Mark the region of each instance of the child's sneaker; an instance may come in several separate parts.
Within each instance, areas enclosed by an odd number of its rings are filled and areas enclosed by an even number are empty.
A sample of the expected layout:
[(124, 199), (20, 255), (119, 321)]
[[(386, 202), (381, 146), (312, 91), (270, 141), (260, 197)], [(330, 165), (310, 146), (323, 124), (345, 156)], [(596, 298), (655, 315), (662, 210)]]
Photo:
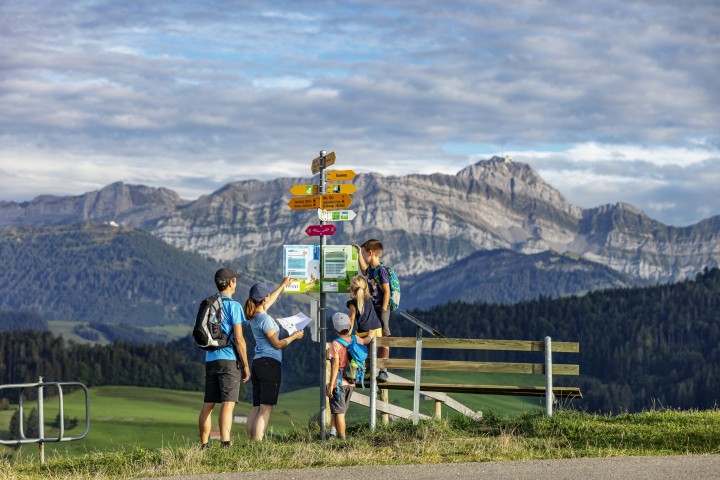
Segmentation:
[(388, 375), (386, 371), (385, 370), (381, 370), (383, 371), (380, 371), (376, 379), (378, 383), (386, 383), (388, 380)]

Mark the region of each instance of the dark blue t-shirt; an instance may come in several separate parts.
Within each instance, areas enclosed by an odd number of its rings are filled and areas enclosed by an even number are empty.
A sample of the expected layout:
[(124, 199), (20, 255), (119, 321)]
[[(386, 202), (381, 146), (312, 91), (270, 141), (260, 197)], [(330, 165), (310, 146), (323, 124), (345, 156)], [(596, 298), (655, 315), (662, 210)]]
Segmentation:
[[(383, 290), (381, 284), (390, 284), (390, 277), (386, 268), (382, 265), (379, 265), (375, 268), (368, 266), (367, 271), (367, 279), (372, 299), (376, 312), (382, 312), (383, 296)], [(376, 279), (376, 270), (379, 281), (379, 285)]]
[(357, 307), (357, 302), (354, 298), (345, 303), (348, 308), (352, 305), (355, 307), (357, 313), (355, 317), (355, 322), (358, 332), (367, 332), (379, 328), (382, 326), (375, 311), (375, 309), (371, 299), (365, 299), (362, 314)]

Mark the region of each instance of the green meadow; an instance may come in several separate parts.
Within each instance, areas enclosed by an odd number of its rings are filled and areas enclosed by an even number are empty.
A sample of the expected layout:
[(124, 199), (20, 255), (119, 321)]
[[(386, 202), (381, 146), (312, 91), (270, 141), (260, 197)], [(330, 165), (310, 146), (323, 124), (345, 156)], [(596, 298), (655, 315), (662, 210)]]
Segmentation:
[[(89, 389), (90, 431), (83, 440), (63, 442), (47, 442), (45, 446), (46, 457), (75, 455), (121, 449), (129, 447), (155, 448), (191, 445), (197, 442), (197, 416), (202, 403), (203, 393), (127, 386), (104, 386)], [(283, 394), (271, 417), (270, 433), (282, 435), (306, 429), (319, 410), (320, 390), (319, 385)], [(543, 411), (543, 399), (453, 394), (454, 398), (473, 410), (505, 416)], [(65, 418), (78, 418), (77, 426), (65, 432), (65, 436), (80, 436), (85, 428), (85, 394), (79, 389), (64, 395)], [(45, 398), (45, 437), (58, 436), (58, 429), (53, 426), (58, 412), (57, 396)], [(369, 409), (353, 403), (347, 415), (348, 425), (368, 425)], [(412, 392), (390, 391), (389, 402), (412, 410)], [(10, 410), (0, 411), (0, 434), (4, 439), (9, 438), (10, 419), (17, 406), (12, 405)], [(5, 455), (37, 456), (37, 444), (25, 444), (18, 450), (0, 447)], [(456, 374), (443, 376), (426, 374), (427, 381), (460, 381)], [(435, 407), (433, 401), (421, 401), (421, 413), (432, 415)], [(235, 414), (249, 414), (251, 404), (241, 401), (235, 408)], [(245, 424), (234, 424), (233, 435), (240, 438), (244, 436)], [(494, 380), (500, 378), (508, 382), (519, 382), (509, 375), (493, 375)], [(458, 414), (444, 406), (442, 415), (448, 419)], [(36, 401), (26, 401), (24, 407), (27, 413), (37, 405)], [(218, 407), (215, 412), (213, 430), (217, 430)], [(473, 378), (472, 382), (481, 383), (483, 378)], [(369, 394), (369, 387), (359, 392)], [(461, 380), (468, 381), (467, 374)]]

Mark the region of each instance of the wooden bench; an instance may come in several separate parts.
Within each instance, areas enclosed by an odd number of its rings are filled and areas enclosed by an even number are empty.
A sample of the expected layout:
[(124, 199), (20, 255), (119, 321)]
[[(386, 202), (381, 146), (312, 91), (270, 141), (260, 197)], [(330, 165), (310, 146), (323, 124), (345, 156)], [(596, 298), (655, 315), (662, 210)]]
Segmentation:
[[(423, 338), (419, 333), (417, 338), (397, 337), (385, 337), (377, 339), (376, 345), (394, 348), (416, 348), (416, 359), (377, 359), (377, 369), (386, 368), (390, 370), (415, 370), (415, 381), (391, 381), (377, 385), (381, 390), (411, 390), (415, 392), (414, 405), (414, 422), (418, 417), (419, 394), (425, 392), (438, 392), (546, 397), (546, 414), (552, 415), (552, 402), (554, 398), (572, 399), (583, 397), (578, 387), (557, 387), (552, 385), (552, 375), (579, 375), (579, 364), (552, 364), (552, 353), (579, 353), (579, 346), (578, 342), (554, 342), (548, 337), (541, 341), (466, 339), (442, 338)], [(432, 383), (421, 381), (421, 371), (437, 371), (534, 374), (546, 376), (546, 386), (484, 385)], [(422, 352), (423, 348), (536, 352), (544, 352), (546, 362), (538, 363), (482, 362), (434, 360), (422, 360)], [(547, 391), (553, 392), (549, 397)]]

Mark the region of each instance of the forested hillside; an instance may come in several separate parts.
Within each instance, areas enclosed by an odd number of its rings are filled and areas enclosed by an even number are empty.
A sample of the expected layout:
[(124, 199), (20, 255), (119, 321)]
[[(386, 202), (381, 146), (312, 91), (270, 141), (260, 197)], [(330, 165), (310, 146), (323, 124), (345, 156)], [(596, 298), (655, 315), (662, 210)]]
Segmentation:
[[(548, 335), (557, 341), (580, 341), (580, 355), (555, 355), (561, 363), (580, 363), (580, 377), (566, 377), (565, 382), (580, 385), (586, 398), (580, 403), (593, 411), (637, 411), (655, 404), (676, 408), (711, 408), (720, 404), (720, 270), (713, 269), (698, 275), (695, 281), (645, 288), (630, 288), (593, 292), (583, 296), (552, 300), (544, 299), (505, 306), (482, 304), (452, 303), (426, 311), (414, 312), (418, 318), (437, 328), (447, 337), (539, 340)], [(397, 321), (396, 334), (413, 335), (407, 324)], [(433, 353), (448, 359), (453, 355), (428, 351), (428, 359)]]
[(75, 320), (96, 323), (123, 323), (139, 326), (178, 323), (194, 317), (199, 300), (212, 293), (215, 288), (213, 278), (217, 263), (169, 246), (151, 235), (137, 230), (90, 224), (59, 227), (5, 228), (0, 230), (0, 284), (0, 307), (9, 310), (30, 310), (49, 320)]
[[(120, 341), (107, 345), (70, 344), (48, 332), (25, 330), (5, 332), (0, 336), (0, 384), (10, 384), (36, 382), (41, 375), (45, 381), (78, 381), (90, 387), (104, 385), (131, 385), (186, 390), (202, 390), (204, 383), (204, 369), (199, 350), (189, 343), (189, 338), (165, 344), (136, 344)], [(18, 394), (16, 390), (5, 390), (6, 395)]]
[[(580, 354), (555, 354), (556, 363), (580, 363), (580, 377), (557, 377), (558, 383), (579, 385), (586, 399), (573, 402), (577, 407), (606, 412), (637, 411), (656, 405), (678, 408), (712, 408), (720, 402), (720, 269), (702, 272), (694, 281), (644, 288), (628, 288), (589, 293), (585, 296), (551, 300), (543, 299), (510, 305), (452, 303), (426, 311), (412, 313), (449, 337), (538, 340), (549, 334), (555, 341), (580, 341)], [(180, 389), (201, 390), (203, 385), (202, 352), (187, 338), (166, 344), (134, 345), (120, 340), (105, 346), (95, 346), (68, 344), (49, 333), (16, 331), (0, 334), (0, 383), (34, 382), (40, 374), (48, 380), (76, 380), (91, 385), (149, 385)], [(306, 337), (294, 343), (283, 353), (283, 392), (319, 384), (319, 345)], [(496, 352), (469, 352), (427, 350), (422, 357), (470, 360), (501, 360)], [(392, 326), (396, 336), (415, 336), (415, 331), (397, 315)], [(504, 357), (507, 361), (539, 361), (515, 354)], [(249, 354), (252, 358), (252, 340), (248, 339)], [(402, 350), (394, 349), (393, 356), (399, 355)], [(328, 339), (334, 335), (330, 329)]]
[[(85, 322), (94, 327), (105, 324), (140, 327), (182, 324), (192, 326), (200, 300), (216, 292), (214, 273), (221, 265), (195, 253), (182, 251), (143, 231), (127, 228), (87, 223), (65, 226), (0, 228), (0, 310), (33, 312), (46, 321), (56, 320)], [(248, 271), (246, 265), (236, 262), (230, 265), (241, 274), (234, 299), (245, 302), (250, 285), (260, 281), (278, 285), (282, 279), (276, 269)], [(306, 307), (308, 299), (306, 295), (283, 295), (275, 307), (290, 315)], [(3, 325), (0, 321), (0, 329), (14, 329)]]

